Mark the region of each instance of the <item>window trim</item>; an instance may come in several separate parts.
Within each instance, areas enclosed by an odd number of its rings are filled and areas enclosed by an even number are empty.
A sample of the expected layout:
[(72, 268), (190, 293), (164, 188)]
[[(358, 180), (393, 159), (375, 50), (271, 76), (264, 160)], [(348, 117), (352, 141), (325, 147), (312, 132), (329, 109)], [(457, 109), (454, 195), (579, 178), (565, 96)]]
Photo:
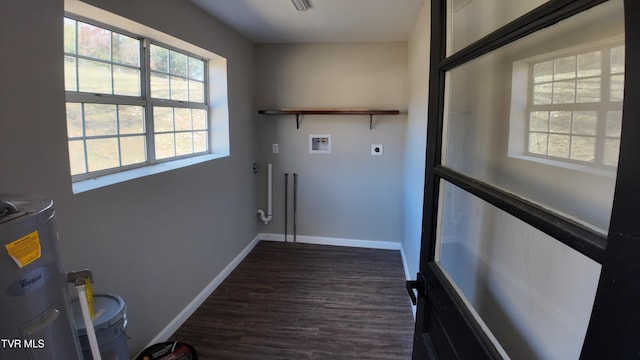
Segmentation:
[(136, 179), (154, 175), (210, 161), (227, 157), (227, 154), (209, 154), (159, 163), (152, 165), (143, 166), (110, 174), (107, 174), (84, 180), (73, 182), (72, 187), (73, 193), (76, 194)]
[[(187, 42), (171, 35), (118, 15), (77, 0), (65, 0), (65, 15), (81, 21), (87, 21), (93, 24), (105, 26), (110, 29), (115, 28), (118, 32), (129, 36), (133, 34), (137, 38), (150, 38), (159, 45), (168, 47), (197, 58), (207, 59), (208, 65), (205, 69), (206, 76), (209, 86), (205, 91), (205, 99), (210, 107), (208, 113), (209, 153), (197, 155), (191, 155), (185, 158), (172, 158), (160, 161), (152, 165), (146, 163), (133, 165), (129, 168), (118, 168), (122, 171), (109, 174), (95, 172), (85, 179), (72, 179), (72, 189), (75, 194), (143, 177), (194, 165), (201, 163), (231, 156), (229, 123), (227, 59), (204, 48)], [(69, 97), (65, 101), (78, 101), (76, 97)], [(93, 96), (96, 103), (101, 101), (100, 96)]]

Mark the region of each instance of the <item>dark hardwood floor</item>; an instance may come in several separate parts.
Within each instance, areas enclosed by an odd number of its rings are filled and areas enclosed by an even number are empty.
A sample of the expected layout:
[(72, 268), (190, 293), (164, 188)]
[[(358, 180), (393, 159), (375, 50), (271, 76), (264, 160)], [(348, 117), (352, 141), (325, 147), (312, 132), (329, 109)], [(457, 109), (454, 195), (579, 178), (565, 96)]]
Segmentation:
[(414, 325), (409, 301), (404, 284), (405, 278), (399, 251), (261, 241), (253, 250), (201, 306), (176, 332), (169, 340), (185, 342), (195, 347), (202, 359), (410, 359)]

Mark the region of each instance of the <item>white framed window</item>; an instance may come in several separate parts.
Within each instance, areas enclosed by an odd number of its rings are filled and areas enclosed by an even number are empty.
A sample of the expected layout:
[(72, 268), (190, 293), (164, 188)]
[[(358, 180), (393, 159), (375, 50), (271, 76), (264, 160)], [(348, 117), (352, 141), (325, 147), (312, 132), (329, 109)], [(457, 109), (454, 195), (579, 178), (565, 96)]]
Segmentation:
[[(211, 124), (209, 104), (209, 59), (171, 46), (159, 41), (77, 16), (67, 15), (64, 19), (64, 48), (68, 143), (72, 178), (74, 182), (158, 164), (211, 153)], [(226, 147), (228, 152), (228, 132)], [(226, 89), (226, 76), (223, 85)]]
[[(527, 69), (527, 99), (524, 114), (524, 155), (578, 164), (582, 164), (597, 168), (609, 169), (617, 167), (621, 127), (624, 77), (624, 45), (620, 42), (603, 44), (599, 46), (522, 62), (513, 69)], [(514, 71), (514, 80), (519, 77)]]

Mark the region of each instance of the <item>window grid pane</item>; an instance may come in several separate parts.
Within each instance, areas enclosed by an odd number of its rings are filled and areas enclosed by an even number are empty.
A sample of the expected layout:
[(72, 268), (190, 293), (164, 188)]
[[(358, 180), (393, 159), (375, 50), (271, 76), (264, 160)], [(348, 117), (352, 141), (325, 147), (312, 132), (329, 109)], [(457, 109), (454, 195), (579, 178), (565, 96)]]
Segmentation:
[(113, 95), (136, 96), (141, 96), (140, 40), (106, 29), (65, 17), (64, 22), (65, 76), (65, 90), (70, 91)]
[(143, 136), (126, 136), (119, 139), (120, 143), (121, 155), (121, 165), (123, 166), (136, 164), (146, 162), (146, 138)]
[(79, 55), (90, 58), (107, 61), (111, 61), (111, 33), (109, 30), (85, 23), (81, 22), (77, 22), (78, 45), (77, 50)]
[(94, 93), (109, 94), (113, 93), (112, 87), (111, 66), (109, 63), (84, 59), (80, 58), (78, 61), (78, 87), (80, 92)]
[(174, 157), (176, 156), (175, 147), (175, 137), (173, 132), (168, 134), (155, 134), (155, 157), (158, 159), (164, 159)]
[(69, 56), (65, 56), (65, 65), (64, 69), (65, 73), (65, 91), (77, 91), (77, 67), (76, 58)]
[(204, 89), (206, 84), (204, 77), (204, 61), (179, 52), (152, 43), (150, 47), (151, 55), (151, 98), (191, 102), (203, 104), (205, 103)]
[(527, 152), (532, 155), (556, 158), (604, 166), (617, 166), (621, 118), (621, 103), (623, 99), (624, 73), (624, 46), (622, 45), (532, 63), (530, 68), (531, 80), (530, 86), (531, 92), (527, 132)]
[(194, 109), (156, 106), (154, 109), (154, 137), (156, 144), (156, 148), (155, 155), (157, 159), (163, 159), (201, 153), (208, 150), (206, 111), (201, 109)]
[[(117, 172), (120, 168), (150, 164), (158, 160), (162, 161), (209, 152), (209, 131), (206, 101), (206, 62), (179, 50), (152, 44), (148, 47), (147, 66), (148, 74), (143, 73), (142, 61), (145, 57), (141, 39), (117, 31), (66, 17), (63, 21), (64, 39), (65, 89), (68, 95), (67, 108), (67, 125), (70, 167), (72, 177), (93, 173), (103, 174)], [(153, 122), (153, 143), (147, 144), (147, 121)], [(149, 78), (151, 91), (149, 98), (144, 98), (142, 90)], [(163, 106), (157, 106), (150, 98), (164, 99)], [(95, 98), (95, 94), (104, 94), (99, 98)], [(189, 103), (199, 104), (193, 108)]]
[(87, 173), (86, 164), (84, 140), (73, 140), (68, 142), (69, 150), (70, 165), (71, 175), (77, 175)]
[(90, 172), (114, 168), (120, 166), (120, 153), (117, 138), (106, 138), (102, 139), (90, 139), (86, 140), (86, 147), (88, 170)]
[(143, 107), (126, 105), (67, 102), (67, 129), (69, 140), (69, 146), (71, 170), (72, 175), (79, 175), (91, 172), (107, 170), (129, 165), (143, 163), (147, 160), (146, 151), (146, 134), (144, 124), (144, 112)]

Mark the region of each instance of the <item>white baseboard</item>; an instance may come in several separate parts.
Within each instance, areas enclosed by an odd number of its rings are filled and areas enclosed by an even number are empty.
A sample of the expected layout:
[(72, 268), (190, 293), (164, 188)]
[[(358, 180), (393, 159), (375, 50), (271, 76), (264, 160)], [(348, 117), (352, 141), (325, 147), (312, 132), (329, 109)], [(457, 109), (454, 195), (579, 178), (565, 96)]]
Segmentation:
[[(314, 236), (296, 235), (296, 241), (301, 243), (325, 245), (340, 246), (355, 247), (392, 250), (401, 250), (401, 243), (397, 242), (354, 239), (320, 237)], [(284, 234), (267, 234), (263, 233), (258, 235), (261, 240), (272, 241), (284, 241)], [(293, 242), (293, 235), (287, 235), (287, 241)]]
[(213, 280), (171, 321), (155, 336), (147, 346), (166, 341), (198, 308), (213, 292), (226, 278), (242, 261), (252, 250), (260, 240), (260, 236), (256, 236)]
[[(414, 275), (410, 274), (409, 271), (408, 265), (403, 247), (401, 247), (400, 250), (403, 266), (405, 274), (405, 279), (408, 281), (413, 279)], [(409, 304), (411, 305), (414, 321), (416, 320), (416, 316), (417, 306), (412, 303), (410, 299), (409, 300)]]
[(403, 246), (402, 248), (401, 246), (400, 250), (402, 261), (403, 267), (405, 274), (405, 279), (407, 280), (411, 280), (415, 277), (409, 271), (409, 269)]

